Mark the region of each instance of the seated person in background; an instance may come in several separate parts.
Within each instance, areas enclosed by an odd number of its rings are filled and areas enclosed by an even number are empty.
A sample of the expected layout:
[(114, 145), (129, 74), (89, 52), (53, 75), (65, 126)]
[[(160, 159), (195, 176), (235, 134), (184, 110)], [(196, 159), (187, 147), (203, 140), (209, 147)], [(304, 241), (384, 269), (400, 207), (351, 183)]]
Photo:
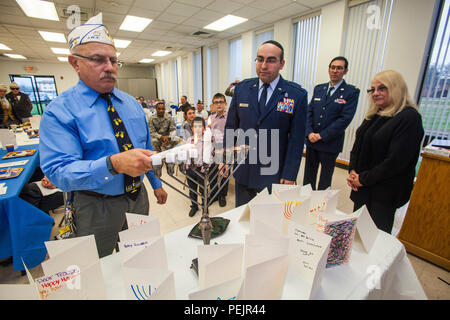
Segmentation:
[(179, 106), (179, 110), (183, 112), (185, 112), (187, 108), (191, 107), (190, 103), (187, 100), (187, 96), (183, 95), (181, 98), (181, 102)]
[(197, 105), (196, 117), (201, 117), (206, 121), (208, 118), (208, 112), (205, 110), (204, 109), (203, 102), (200, 100), (198, 100)]
[(64, 205), (64, 201), (63, 192), (59, 191), (55, 191), (51, 193), (45, 192), (45, 196), (38, 184), (42, 184), (42, 187), (49, 190), (55, 190), (56, 188), (48, 179), (43, 173), (41, 169), (38, 167), (33, 175), (30, 179), (28, 184), (24, 185), (19, 197), (48, 214), (52, 210)]
[(191, 202), (191, 208), (189, 212), (189, 217), (193, 217), (199, 209), (197, 202), (198, 198), (196, 192), (203, 194), (203, 182), (201, 178), (193, 171), (202, 172), (203, 155), (202, 151), (203, 145), (203, 134), (206, 128), (205, 120), (201, 117), (195, 117), (192, 123), (192, 130), (194, 134), (187, 142), (190, 143), (194, 143), (195, 147), (198, 152), (198, 156), (193, 164), (189, 166), (186, 172), (188, 177), (192, 179), (187, 178), (187, 182), (190, 188), (189, 195)]
[(164, 102), (158, 102), (156, 105), (156, 114), (152, 115), (148, 123), (149, 125), (150, 133), (153, 146), (156, 151), (160, 152), (171, 148), (179, 142), (179, 138), (176, 135), (176, 127), (172, 118), (165, 111), (165, 106)]
[[(224, 95), (220, 93), (216, 93), (213, 98), (212, 105), (214, 105), (216, 113), (210, 116), (211, 124), (210, 126), (212, 134), (212, 140), (215, 147), (219, 147), (219, 149), (222, 149), (223, 139), (226, 120), (227, 115), (226, 111), (227, 105), (226, 99)], [(226, 199), (228, 188), (228, 180), (224, 187), (219, 191), (218, 198), (220, 207), (226, 206)], [(222, 185), (218, 185), (213, 194), (215, 194), (218, 189)], [(211, 185), (214, 186), (217, 182), (216, 178)], [(212, 177), (215, 173), (211, 175)]]
[(5, 85), (1, 84), (0, 85), (0, 128), (7, 128), (11, 124), (19, 124), (21, 123), (20, 119), (16, 114), (14, 110), (11, 105), (10, 101), (6, 98), (7, 87)]
[(143, 108), (147, 109), (148, 107), (148, 106), (145, 102), (144, 98), (141, 96), (138, 98), (138, 102), (142, 105)]
[(182, 128), (182, 132), (183, 140), (187, 141), (189, 138), (193, 136), (192, 125), (193, 121), (195, 117), (195, 108), (193, 107), (188, 107), (184, 113), (184, 115), (185, 121)]

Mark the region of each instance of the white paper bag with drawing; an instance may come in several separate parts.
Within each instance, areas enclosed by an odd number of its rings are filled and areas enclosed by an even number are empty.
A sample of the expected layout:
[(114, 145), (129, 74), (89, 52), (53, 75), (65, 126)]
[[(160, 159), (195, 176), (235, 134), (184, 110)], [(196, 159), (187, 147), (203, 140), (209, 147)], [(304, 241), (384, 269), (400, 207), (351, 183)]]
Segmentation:
[(124, 281), (124, 285), (127, 299), (132, 300), (175, 300), (176, 296), (173, 272), (166, 269), (152, 268), (132, 268), (122, 267), (122, 274)]
[(367, 253), (369, 253), (374, 244), (378, 234), (378, 229), (371, 217), (368, 211), (365, 205), (359, 209), (355, 212), (359, 216), (356, 225), (356, 229), (363, 246)]
[(269, 237), (257, 235), (248, 234), (245, 239), (244, 264), (244, 270), (252, 266), (275, 258), (281, 255), (285, 255), (289, 254), (289, 237)]
[(214, 286), (226, 281), (240, 277), (242, 273), (243, 251), (243, 244), (223, 244), (221, 245), (202, 245), (198, 246), (198, 256), (199, 278), (199, 288), (203, 289)]
[(133, 241), (129, 241), (124, 243), (120, 242), (120, 249), (121, 261), (123, 261), (122, 266), (129, 268), (145, 268), (164, 269), (168, 269), (168, 265), (165, 242), (163, 237), (158, 237), (148, 240), (140, 241), (142, 242), (137, 241), (134, 243), (141, 243), (148, 242), (148, 244), (135, 247), (128, 247), (127, 243), (132, 245)]
[(132, 229), (138, 226), (146, 224), (151, 224), (154, 229), (154, 231), (152, 231), (152, 235), (154, 232), (154, 234), (159, 233), (158, 235), (160, 235), (160, 224), (159, 219), (160, 218), (151, 216), (139, 214), (130, 213), (126, 213), (126, 217), (128, 228), (128, 229)]
[(191, 300), (236, 300), (240, 289), (242, 285), (243, 279), (241, 276), (236, 278), (205, 289), (190, 293), (188, 298)]
[(314, 227), (302, 225), (291, 220), (289, 227), (289, 236), (291, 240), (289, 252), (290, 260), (290, 264), (295, 270), (297, 275), (302, 278), (307, 285), (308, 290), (307, 295), (308, 299), (314, 298), (320, 286), (326, 266), (330, 243), (332, 238), (325, 234), (316, 231)]
[(250, 234), (270, 236), (281, 236), (283, 233), (283, 216), (284, 204), (276, 199), (276, 202), (268, 203), (260, 203), (250, 204), (250, 212), (251, 217), (250, 222)]
[(276, 300), (280, 299), (289, 262), (289, 255), (283, 255), (267, 261), (251, 266), (246, 269), (244, 281), (243, 285), (237, 297), (238, 300)]
[(102, 271), (98, 257), (94, 236), (87, 236), (78, 238), (56, 241), (45, 242), (50, 258), (41, 264), (45, 276), (50, 277), (55, 277), (54, 282), (59, 280), (55, 278), (63, 278), (66, 283), (71, 287), (66, 290), (59, 290), (52, 295), (53, 298), (58, 299), (67, 295), (77, 299), (105, 299), (106, 295)]
[[(145, 216), (135, 217), (139, 215), (136, 215), (127, 213), (127, 220), (130, 216), (130, 220), (128, 221), (129, 229), (119, 232), (119, 237), (121, 242), (131, 240), (152, 238), (161, 235), (159, 219), (157, 218)], [(130, 225), (132, 226), (130, 229)]]

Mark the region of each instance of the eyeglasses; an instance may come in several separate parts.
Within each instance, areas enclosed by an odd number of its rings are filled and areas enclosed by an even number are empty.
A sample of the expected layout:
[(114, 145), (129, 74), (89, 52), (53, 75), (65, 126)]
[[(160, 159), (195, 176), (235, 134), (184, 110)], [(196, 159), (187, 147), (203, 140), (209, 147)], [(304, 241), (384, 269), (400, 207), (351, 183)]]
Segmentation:
[(343, 66), (329, 66), (329, 69), (333, 71), (338, 70), (336, 71), (340, 71), (344, 70), (344, 67)]
[(262, 57), (259, 56), (255, 58), (256, 63), (259, 64), (263, 64), (265, 62), (267, 64), (274, 64), (278, 62), (278, 59), (274, 57), (269, 57), (266, 59), (265, 59)]
[(375, 93), (376, 89), (379, 92), (386, 92), (388, 90), (387, 87), (383, 86), (381, 86), (377, 88), (372, 88), (367, 90), (368, 95), (369, 94), (371, 94)]
[(11, 90), (19, 90), (19, 88), (11, 88)]
[(224, 104), (227, 102), (223, 101), (214, 101), (213, 104), (215, 105), (219, 105)]
[(73, 54), (73, 55), (78, 57), (87, 59), (93, 62), (97, 66), (104, 65), (108, 63), (108, 59), (113, 66), (116, 65), (120, 68), (123, 64), (124, 63), (116, 58), (118, 57), (107, 57), (98, 55), (90, 56), (85, 56), (78, 54)]

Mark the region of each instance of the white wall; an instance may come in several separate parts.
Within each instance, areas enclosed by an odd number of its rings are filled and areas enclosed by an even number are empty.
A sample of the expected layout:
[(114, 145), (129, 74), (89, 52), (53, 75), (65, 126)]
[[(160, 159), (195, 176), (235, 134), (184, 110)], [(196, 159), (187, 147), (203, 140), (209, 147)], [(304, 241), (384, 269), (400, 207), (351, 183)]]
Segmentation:
[(255, 65), (254, 61), (255, 57), (253, 57), (254, 34), (253, 30), (250, 32), (243, 33), (241, 38), (242, 42), (242, 65), (241, 69), (242, 75), (242, 79), (251, 78), (252, 76), (252, 69)]
[(426, 44), (432, 25), (432, 17), (435, 4), (435, 1), (411, 0), (396, 0), (392, 15), (392, 19), (385, 58), (384, 69), (393, 69), (401, 73), (404, 77), (411, 95), (414, 96), (418, 88), (422, 63), (426, 53)]
[(284, 55), (285, 65), (283, 69), (280, 73), (283, 78), (288, 80), (292, 80), (293, 56), (293, 45), (294, 47), (293, 38), (293, 24), (291, 19), (286, 19), (275, 23), (274, 28), (274, 40), (278, 41), (283, 47), (284, 51)]

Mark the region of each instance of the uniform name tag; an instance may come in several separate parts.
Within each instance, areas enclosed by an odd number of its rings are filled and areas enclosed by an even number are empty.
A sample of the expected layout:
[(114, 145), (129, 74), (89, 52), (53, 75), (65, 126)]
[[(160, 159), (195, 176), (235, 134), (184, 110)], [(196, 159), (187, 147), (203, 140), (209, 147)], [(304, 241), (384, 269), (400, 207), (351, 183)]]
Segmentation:
[(289, 113), (287, 114), (292, 114), (295, 103), (294, 99), (292, 99), (284, 98), (283, 101), (279, 101), (277, 105), (277, 111), (282, 112)]
[(239, 106), (242, 107), (248, 107), (248, 103), (240, 103)]
[(321, 101), (321, 98), (314, 98), (314, 101)]

